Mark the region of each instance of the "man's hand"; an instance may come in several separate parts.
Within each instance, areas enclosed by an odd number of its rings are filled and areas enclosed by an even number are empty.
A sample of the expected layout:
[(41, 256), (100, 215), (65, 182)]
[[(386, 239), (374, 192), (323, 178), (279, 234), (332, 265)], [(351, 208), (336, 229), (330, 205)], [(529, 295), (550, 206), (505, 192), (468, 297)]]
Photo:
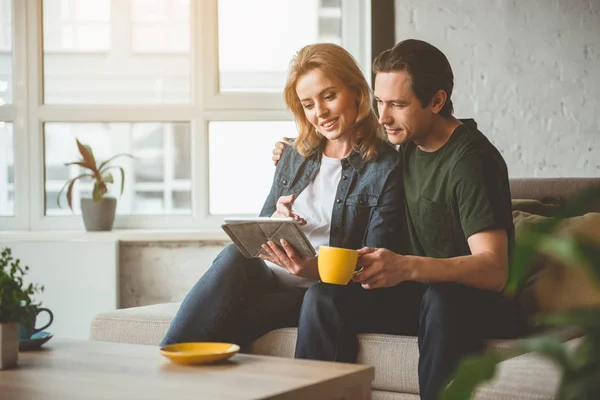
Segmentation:
[(283, 150), (286, 144), (290, 143), (291, 139), (287, 137), (283, 137), (283, 141), (280, 141), (276, 143), (274, 148), (272, 151), (272, 159), (274, 163), (275, 167), (276, 166), (280, 159), (283, 152)]
[(259, 256), (260, 258), (271, 262), (283, 268), (293, 275), (314, 279), (318, 279), (319, 275), (318, 274), (317, 259), (303, 259), (297, 256), (295, 252), (288, 242), (282, 239), (281, 244), (283, 250), (276, 244), (274, 242), (270, 241), (262, 245), (263, 250), (269, 254), (269, 256), (261, 254)]
[(370, 248), (366, 247), (359, 250), (359, 254), (358, 265), (362, 267), (353, 277), (353, 281), (361, 284), (364, 289), (371, 289), (395, 286), (400, 283), (406, 281), (411, 280), (413, 274), (410, 268), (407, 257), (382, 248)]
[(281, 196), (278, 200), (276, 204), (276, 212), (271, 216), (276, 217), (292, 217), (300, 225), (304, 225), (307, 223), (305, 219), (296, 214), (292, 212), (292, 205), (296, 198), (294, 194), (286, 196)]

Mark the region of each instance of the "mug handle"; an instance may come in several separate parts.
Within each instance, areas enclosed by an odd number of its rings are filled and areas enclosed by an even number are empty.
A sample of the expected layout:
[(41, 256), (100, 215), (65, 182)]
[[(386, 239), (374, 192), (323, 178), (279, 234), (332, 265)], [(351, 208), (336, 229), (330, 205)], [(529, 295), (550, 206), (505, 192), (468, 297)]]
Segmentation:
[(47, 324), (40, 328), (36, 328), (34, 327), (33, 333), (37, 333), (42, 331), (47, 328), (52, 324), (53, 320), (53, 314), (49, 309), (45, 308), (38, 308), (37, 311), (37, 315), (44, 311), (48, 313), (49, 317), (49, 320)]

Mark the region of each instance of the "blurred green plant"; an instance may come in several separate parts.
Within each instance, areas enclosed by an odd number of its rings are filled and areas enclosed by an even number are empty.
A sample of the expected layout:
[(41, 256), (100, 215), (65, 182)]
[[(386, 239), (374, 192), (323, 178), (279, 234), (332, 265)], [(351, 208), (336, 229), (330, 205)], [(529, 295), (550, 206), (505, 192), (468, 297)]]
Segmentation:
[(121, 176), (121, 187), (120, 194), (122, 195), (124, 189), (125, 175), (123, 168), (119, 166), (110, 165), (112, 161), (119, 157), (125, 156), (133, 158), (132, 154), (124, 153), (116, 155), (103, 162), (98, 166), (92, 150), (90, 146), (83, 144), (76, 138), (77, 146), (82, 158), (78, 161), (70, 162), (65, 164), (66, 166), (73, 165), (77, 165), (90, 171), (82, 174), (81, 174), (67, 181), (60, 191), (57, 198), (57, 205), (61, 208), (60, 200), (62, 192), (67, 188), (67, 202), (72, 211), (72, 193), (75, 182), (80, 179), (94, 179), (94, 184), (92, 194), (93, 202), (99, 202), (103, 198), (108, 191), (107, 184), (114, 184), (114, 177), (110, 171), (115, 169), (119, 171)]
[[(547, 327), (577, 327), (582, 334), (581, 341), (573, 351), (568, 350), (565, 342), (555, 335), (549, 333), (525, 339), (515, 340), (513, 350), (517, 352), (533, 352), (549, 359), (558, 365), (562, 373), (562, 377), (557, 395), (559, 400), (600, 400), (600, 307), (536, 315), (532, 319), (532, 324)], [(560, 208), (556, 217), (545, 219), (526, 228), (516, 239), (514, 255), (509, 267), (509, 277), (505, 290), (506, 295), (515, 296), (525, 282), (537, 257), (544, 256), (560, 261), (567, 266), (583, 266), (588, 269), (596, 284), (600, 287), (600, 247), (587, 238), (573, 234), (556, 233), (557, 228), (564, 219), (579, 215), (591, 204), (598, 204), (600, 197), (600, 187), (588, 190), (571, 202)], [(503, 359), (497, 351), (489, 350), (482, 355), (467, 357), (459, 364), (453, 377), (440, 395), (443, 400), (470, 400), (477, 386), (493, 377), (496, 371), (496, 365)]]
[(2, 250), (0, 254), (0, 323), (8, 323), (21, 321), (23, 317), (27, 316), (30, 308), (29, 305), (39, 306), (41, 303), (33, 304), (32, 297), (35, 293), (43, 292), (44, 287), (33, 283), (25, 284), (24, 279), (29, 270), (29, 266), (21, 266), (20, 260), (13, 258), (11, 249), (7, 247)]

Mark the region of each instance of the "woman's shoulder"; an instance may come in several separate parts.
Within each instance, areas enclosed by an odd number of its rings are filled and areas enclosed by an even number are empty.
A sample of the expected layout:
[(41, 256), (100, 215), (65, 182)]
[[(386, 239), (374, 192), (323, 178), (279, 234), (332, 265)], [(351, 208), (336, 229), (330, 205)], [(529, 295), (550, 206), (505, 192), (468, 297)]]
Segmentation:
[(396, 149), (390, 144), (386, 142), (381, 142), (377, 144), (377, 156), (369, 160), (365, 160), (361, 172), (362, 175), (380, 174), (378, 175), (386, 176), (400, 166), (400, 155)]
[(286, 143), (284, 146), (281, 160), (286, 160), (287, 162), (299, 160), (304, 158), (299, 152), (297, 146), (293, 143)]
[(277, 164), (277, 170), (281, 172), (284, 171), (290, 173), (294, 170), (306, 160), (299, 152), (296, 145), (292, 143), (287, 143), (283, 148), (280, 160)]
[(384, 164), (394, 166), (400, 162), (401, 156), (400, 152), (396, 148), (395, 146), (386, 141), (382, 141), (377, 144), (378, 156), (372, 160), (375, 163)]

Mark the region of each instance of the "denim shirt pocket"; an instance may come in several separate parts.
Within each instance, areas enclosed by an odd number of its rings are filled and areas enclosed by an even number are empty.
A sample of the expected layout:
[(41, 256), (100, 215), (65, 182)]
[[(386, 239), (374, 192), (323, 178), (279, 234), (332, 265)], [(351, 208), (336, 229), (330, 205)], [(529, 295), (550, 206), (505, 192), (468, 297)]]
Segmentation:
[(346, 202), (347, 205), (359, 208), (372, 207), (376, 206), (378, 201), (379, 196), (374, 194), (360, 193), (356, 193), (354, 194), (350, 194), (347, 199)]

